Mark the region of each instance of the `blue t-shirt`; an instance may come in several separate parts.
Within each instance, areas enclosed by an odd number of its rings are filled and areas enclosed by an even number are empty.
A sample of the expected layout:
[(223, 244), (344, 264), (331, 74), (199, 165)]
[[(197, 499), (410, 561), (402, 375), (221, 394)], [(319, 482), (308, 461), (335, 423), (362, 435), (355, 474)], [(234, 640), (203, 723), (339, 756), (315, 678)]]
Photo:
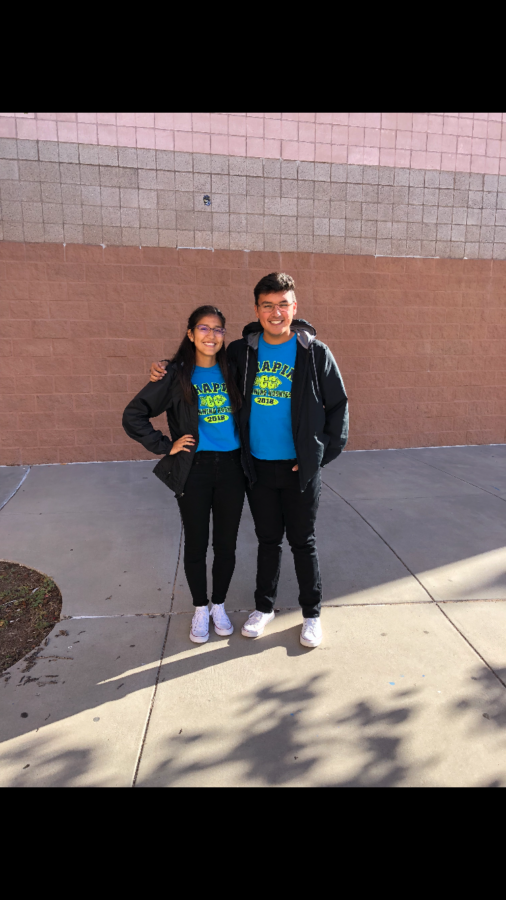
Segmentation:
[(296, 355), (296, 334), (290, 340), (282, 344), (274, 345), (265, 342), (263, 335), (260, 336), (258, 348), (258, 372), (253, 386), (250, 422), (250, 449), (255, 458), (270, 460), (295, 459), (296, 455), (292, 432), (291, 409), (291, 387)]
[(240, 443), (237, 428), (233, 416), (229, 398), (221, 370), (218, 364), (210, 368), (195, 366), (192, 376), (192, 382), (197, 392), (199, 404), (198, 412), (199, 440), (197, 451), (209, 450), (225, 452), (240, 448)]

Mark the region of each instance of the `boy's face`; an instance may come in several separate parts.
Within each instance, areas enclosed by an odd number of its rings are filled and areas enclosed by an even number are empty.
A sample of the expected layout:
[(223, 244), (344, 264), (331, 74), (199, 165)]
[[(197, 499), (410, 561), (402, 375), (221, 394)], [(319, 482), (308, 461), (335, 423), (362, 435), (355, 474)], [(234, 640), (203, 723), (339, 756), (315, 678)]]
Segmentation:
[(260, 323), (266, 333), (274, 338), (278, 338), (290, 334), (290, 327), (297, 310), (297, 304), (294, 293), (290, 291), (265, 294), (260, 294), (258, 298), (258, 305), (255, 305), (255, 310)]

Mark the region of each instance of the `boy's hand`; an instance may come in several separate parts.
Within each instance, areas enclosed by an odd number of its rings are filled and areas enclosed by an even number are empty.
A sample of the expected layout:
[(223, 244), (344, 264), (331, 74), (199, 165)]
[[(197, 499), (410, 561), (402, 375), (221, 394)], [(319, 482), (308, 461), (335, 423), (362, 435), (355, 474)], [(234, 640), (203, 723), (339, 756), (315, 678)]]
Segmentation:
[(162, 379), (166, 373), (166, 369), (161, 362), (152, 362), (150, 370), (150, 382), (156, 382)]

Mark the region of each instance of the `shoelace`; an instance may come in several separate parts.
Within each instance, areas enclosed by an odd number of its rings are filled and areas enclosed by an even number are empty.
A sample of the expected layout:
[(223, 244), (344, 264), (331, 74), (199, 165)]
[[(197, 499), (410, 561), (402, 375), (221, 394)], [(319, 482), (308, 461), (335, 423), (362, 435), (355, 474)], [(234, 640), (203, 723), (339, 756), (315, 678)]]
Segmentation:
[(196, 607), (194, 615), (194, 623), (196, 627), (206, 624), (206, 613), (207, 607)]
[(314, 619), (306, 620), (304, 624), (304, 631), (312, 633), (310, 634), (315, 635), (318, 627), (318, 619), (316, 618)]
[(265, 615), (265, 614), (257, 610), (250, 614), (250, 615), (248, 619), (248, 624), (254, 625), (258, 624), (261, 620), (263, 615)]
[(212, 612), (211, 614), (216, 624), (216, 621), (221, 622), (226, 625), (228, 624), (228, 617), (222, 605), (214, 605), (212, 608)]

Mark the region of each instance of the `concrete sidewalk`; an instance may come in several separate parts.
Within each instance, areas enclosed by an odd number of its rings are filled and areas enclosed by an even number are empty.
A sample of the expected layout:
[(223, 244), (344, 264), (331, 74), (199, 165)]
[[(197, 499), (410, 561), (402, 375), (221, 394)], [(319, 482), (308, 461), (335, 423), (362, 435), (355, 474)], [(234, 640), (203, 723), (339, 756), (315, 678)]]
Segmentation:
[(237, 565), (227, 603), (236, 631), (229, 639), (212, 636), (206, 645), (192, 645), (187, 638), (193, 609), (180, 558), (180, 522), (175, 498), (152, 474), (153, 461), (0, 468), (0, 556), (52, 575), (63, 593), (63, 617), (41, 648), (32, 668), (26, 671), (26, 659), (10, 669), (0, 681), (0, 786), (466, 786), (506, 786), (506, 445), (345, 453), (323, 472), (324, 484), (317, 527), (324, 590), (323, 645), (312, 651), (299, 646), (300, 617), (292, 558), (288, 548), (284, 554), (276, 620), (256, 642), (241, 637), (240, 627), (252, 605), (257, 545), (247, 505), (241, 523)]

